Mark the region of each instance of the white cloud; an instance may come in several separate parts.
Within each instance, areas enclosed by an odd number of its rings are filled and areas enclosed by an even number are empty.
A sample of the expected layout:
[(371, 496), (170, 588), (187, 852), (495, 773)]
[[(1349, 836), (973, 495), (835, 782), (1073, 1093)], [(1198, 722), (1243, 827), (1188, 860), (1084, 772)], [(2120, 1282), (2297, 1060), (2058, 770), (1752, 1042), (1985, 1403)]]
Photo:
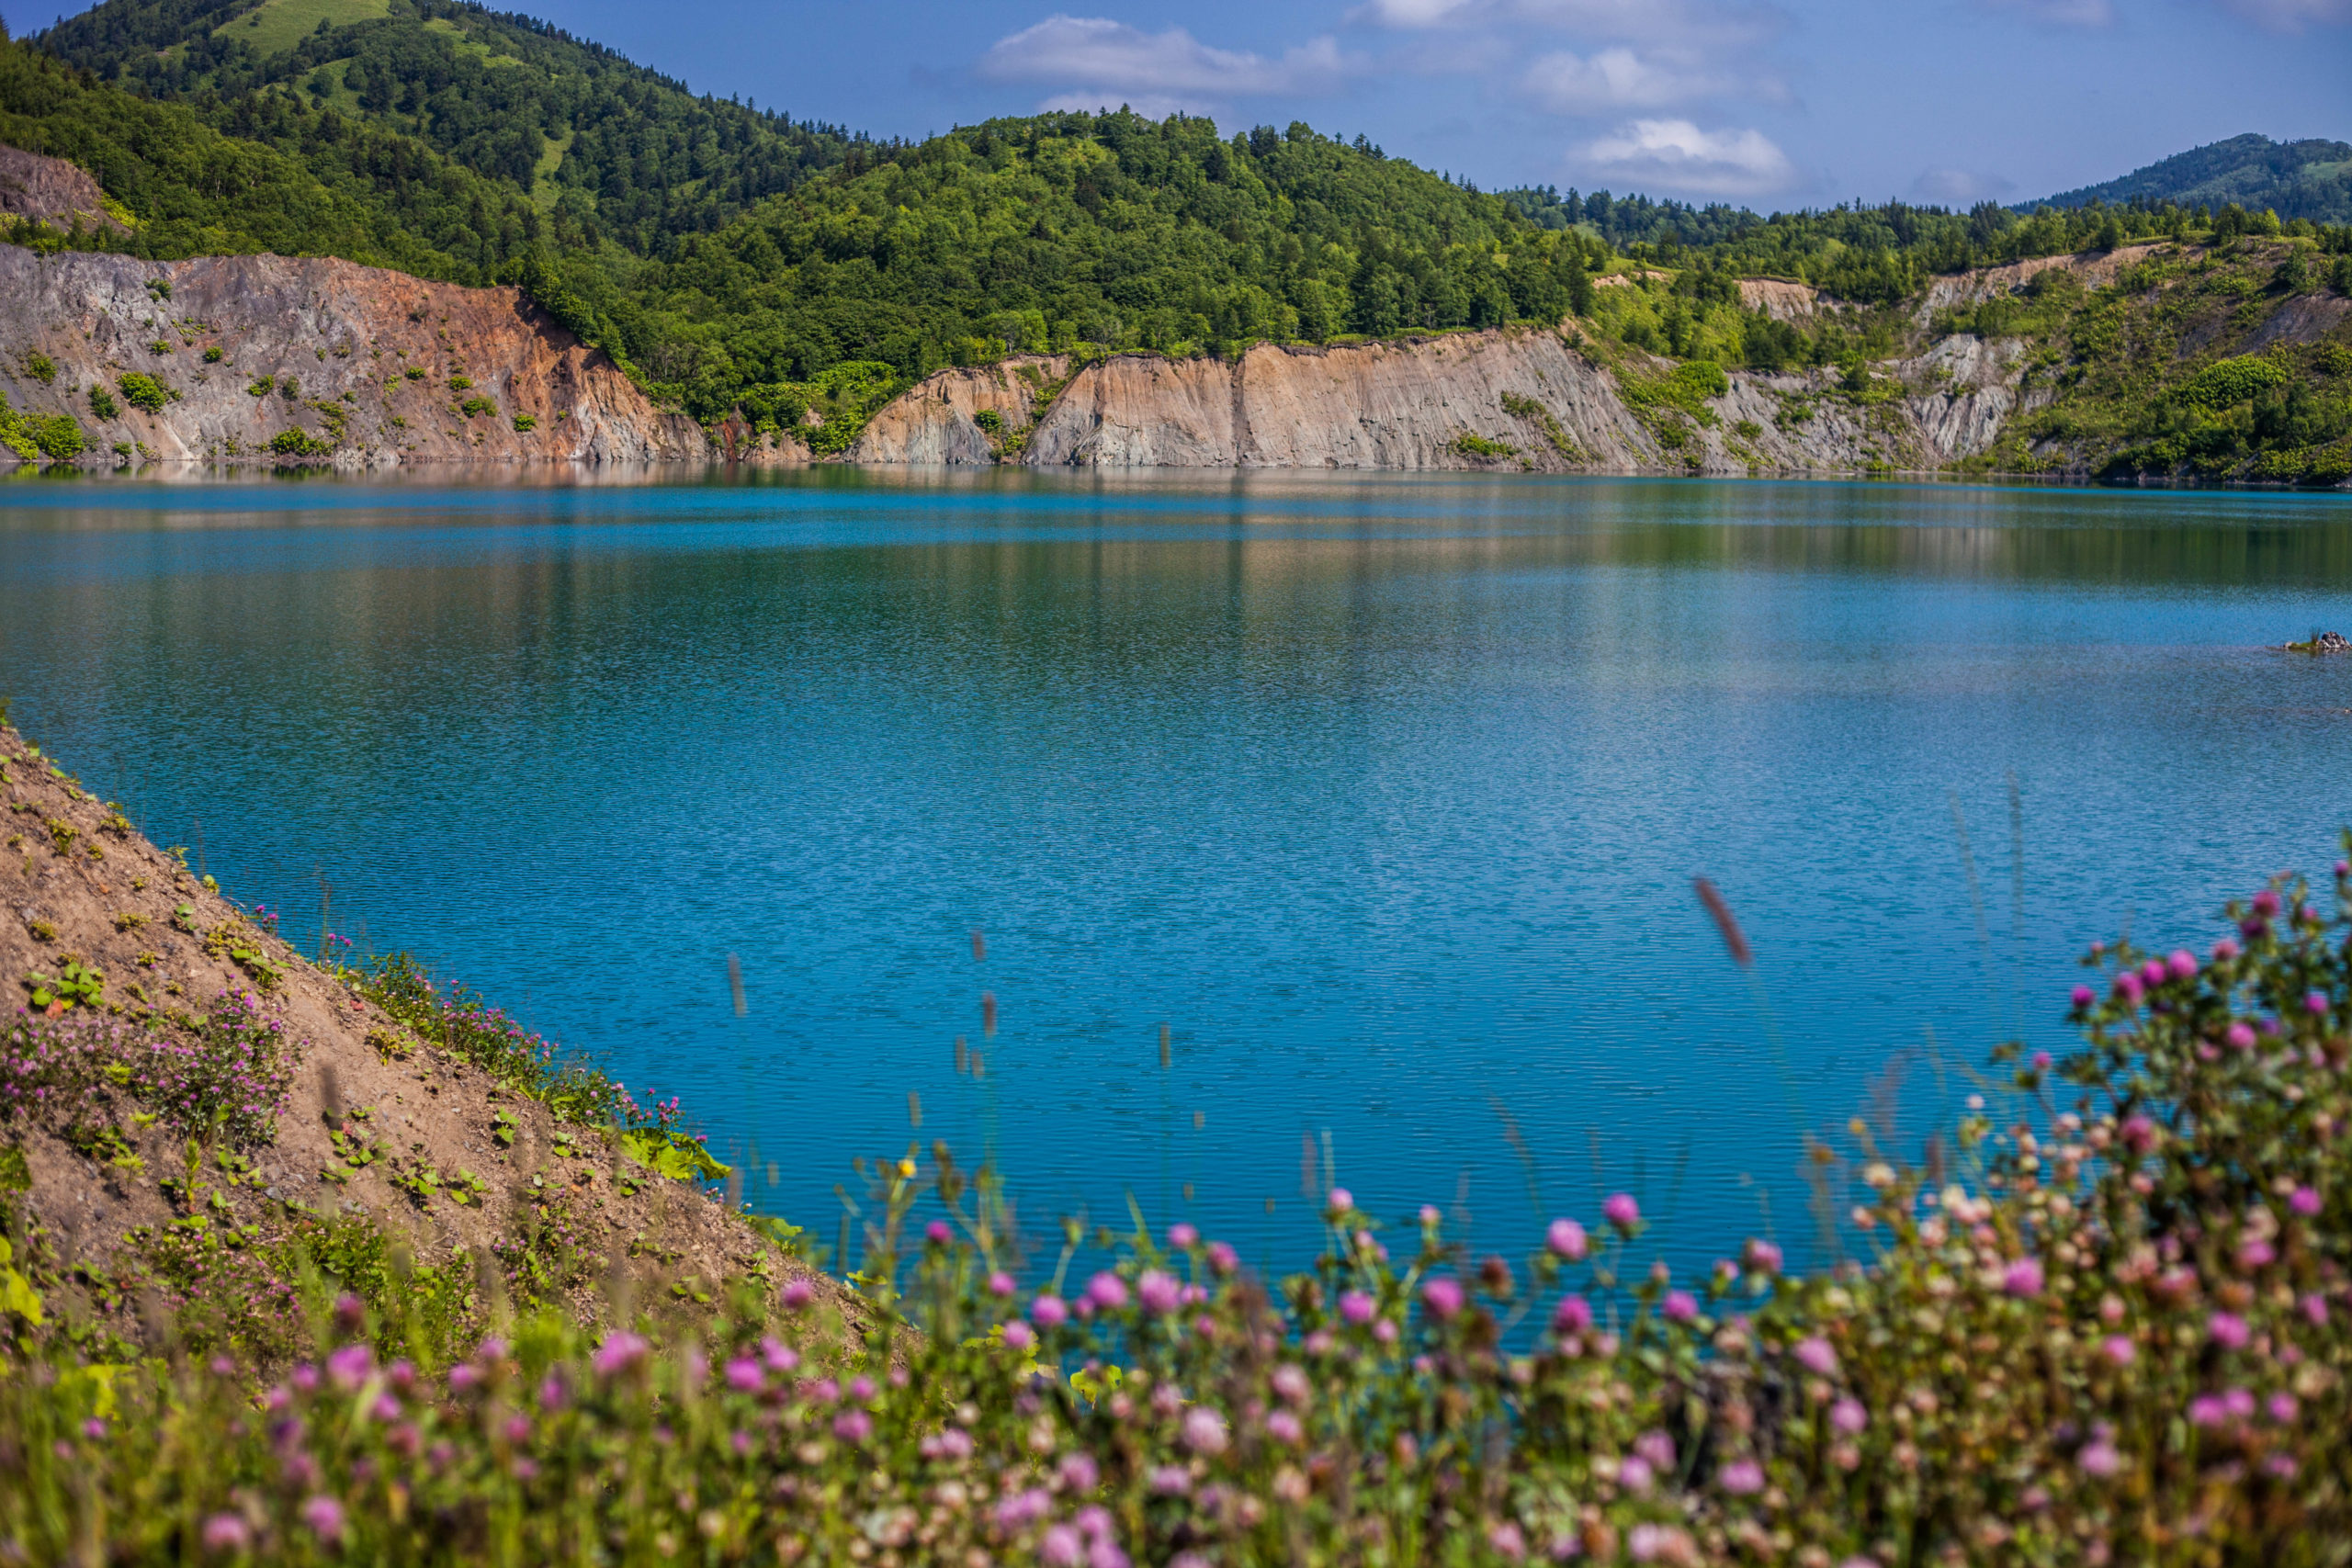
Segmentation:
[(1665, 53), (1641, 54), (1622, 46), (1605, 49), (1585, 57), (1563, 51), (1540, 57), (1524, 73), (1521, 85), (1547, 107), (1564, 114), (1591, 114), (1608, 110), (1661, 107), (1671, 104), (1741, 95), (1777, 100), (1787, 97), (1786, 86), (1775, 74), (1751, 70), (1742, 75), (1711, 66), (1700, 58)]
[(1542, 56), (1530, 66), (1523, 80), (1528, 90), (1548, 107), (1566, 114), (1589, 113), (1603, 109), (1655, 107), (1710, 95), (1726, 86), (1721, 78), (1705, 73), (1680, 71), (1646, 61), (1629, 49), (1616, 46), (1583, 58), (1565, 51)]
[(1419, 33), (1400, 65), (1416, 73), (1514, 78), (1521, 92), (1551, 112), (1572, 116), (1599, 116), (1734, 98), (1787, 101), (1789, 87), (1767, 52), (1789, 18), (1770, 0), (1364, 0), (1351, 20)]
[(2308, 25), (2327, 25), (2352, 22), (2352, 0), (2222, 0), (2227, 8), (2245, 17), (2269, 30), (2283, 33), (2301, 32)]
[(1933, 168), (1923, 171), (1913, 182), (1910, 193), (1914, 197), (1932, 204), (1962, 209), (1984, 200), (1998, 200), (2015, 190), (2014, 182), (2001, 176), (1952, 168)]
[[(1766, 0), (1368, 0), (1350, 16), (1351, 20), (1407, 30), (1477, 27), (1531, 27), (1607, 39), (1669, 40), (1697, 51), (1721, 50), (1776, 34), (1788, 25), (1784, 13)], [(2277, 3), (2325, 3), (2322, 0), (2273, 0)]]
[(2116, 18), (2112, 0), (1986, 0), (1997, 8), (2021, 13), (2030, 19), (2048, 26), (2089, 28), (2102, 28), (2111, 25)]
[(1640, 188), (1667, 190), (1704, 197), (1748, 198), (1784, 190), (1795, 180), (1795, 170), (1781, 148), (1754, 129), (1709, 131), (1684, 118), (1638, 118), (1576, 151), (1580, 162), (1607, 178)]
[(1272, 60), (1257, 53), (1222, 50), (1202, 43), (1181, 27), (1152, 34), (1114, 19), (1057, 15), (997, 41), (978, 62), (979, 74), (993, 80), (1062, 84), (1067, 88), (1046, 101), (1044, 108), (1094, 107), (1124, 102), (1153, 115), (1204, 107), (1237, 96), (1318, 94), (1336, 86), (1351, 68), (1333, 38), (1323, 35)]
[(1354, 18), (1389, 27), (1410, 29), (1433, 28), (1479, 6), (1480, 0), (1369, 0), (1355, 15)]

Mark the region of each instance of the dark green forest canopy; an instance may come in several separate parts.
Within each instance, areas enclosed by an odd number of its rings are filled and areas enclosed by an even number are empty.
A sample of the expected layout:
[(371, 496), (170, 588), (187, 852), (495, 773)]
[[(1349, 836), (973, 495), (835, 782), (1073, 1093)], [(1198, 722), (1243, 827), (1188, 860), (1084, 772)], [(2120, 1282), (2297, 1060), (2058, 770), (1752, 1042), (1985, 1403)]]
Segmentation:
[(1177, 116), (1160, 123), (1125, 111), (991, 121), (892, 152), (876, 167), (845, 168), (770, 202), (714, 235), (686, 239), (637, 275), (634, 299), (609, 291), (596, 298), (648, 374), (689, 388), (689, 404), (706, 407), (726, 386), (800, 380), (842, 361), (880, 361), (910, 377), (941, 365), (1083, 343), (1182, 352), (1220, 344), (1560, 320), (1607, 249), (1580, 236), (1539, 231), (1503, 202), (1297, 125), (1221, 140), (1211, 121)]
[(0, 41), (0, 142), (71, 161), (88, 170), (137, 222), (129, 235), (107, 229), (65, 234), (17, 232), (19, 243), (123, 251), (161, 260), (211, 254), (333, 254), (447, 281), (480, 282), (497, 263), (538, 243), (540, 220), (522, 193), (454, 164), (422, 144), (365, 123), (284, 100), (258, 107), (239, 136), (214, 130), (186, 105), (150, 101), (96, 82), (28, 45)]
[(463, 167), (533, 196), (559, 244), (594, 249), (607, 239), (644, 254), (675, 235), (716, 229), (762, 198), (788, 189), (865, 142), (845, 130), (707, 96), (543, 22), (443, 0), (330, 0), (315, 30), (287, 34), (263, 0), (112, 0), (40, 34), (35, 42), (67, 63), (149, 97), (183, 100), (213, 127), (243, 137), (287, 104), (334, 111), (413, 138)]

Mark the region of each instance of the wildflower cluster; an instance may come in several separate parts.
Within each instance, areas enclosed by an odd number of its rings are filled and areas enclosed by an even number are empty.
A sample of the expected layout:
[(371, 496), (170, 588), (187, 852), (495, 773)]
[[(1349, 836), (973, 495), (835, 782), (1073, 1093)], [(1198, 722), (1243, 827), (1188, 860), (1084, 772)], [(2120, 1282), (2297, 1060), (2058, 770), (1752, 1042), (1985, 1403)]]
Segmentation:
[(22, 1117), (59, 1129), (110, 1122), (118, 1096), (153, 1107), (164, 1124), (181, 1136), (222, 1136), (239, 1147), (270, 1142), (307, 1043), (288, 1033), (281, 1006), (233, 987), (218, 995), (203, 1018), (173, 1024), (157, 1015), (141, 1020), (107, 1017), (81, 1010), (54, 1018), (21, 1012), (0, 1032), (0, 1120)]
[(150, 1038), (144, 1060), (132, 1068), (136, 1091), (159, 1112), (165, 1125), (183, 1136), (209, 1135), (215, 1130), (236, 1146), (270, 1143), (306, 1045), (288, 1032), (281, 1004), (266, 1002), (254, 993), (232, 987), (219, 994), (198, 1029), (186, 1037), (159, 1032)]
[(2064, 1062), (2004, 1050), (2016, 1089), (2002, 1115), (1973, 1103), (1953, 1154), (1909, 1169), (1866, 1145), (1858, 1224), (1871, 1256), (1815, 1278), (1792, 1278), (1767, 1237), (1687, 1280), (1644, 1258), (1645, 1216), (1631, 1194), (1553, 1223), (1523, 1257), (1471, 1255), (1430, 1209), (1393, 1229), (1334, 1190), (1326, 1246), (1311, 1270), (1270, 1286), (1188, 1224), (1136, 1233), (1091, 1252), (1073, 1224), (1057, 1257), (1023, 1265), (999, 1194), (938, 1148), (875, 1166), (854, 1325), (801, 1282), (741, 1281), (711, 1314), (665, 1321), (625, 1312), (598, 1332), (542, 1314), (505, 1323), (447, 1359), (347, 1302), (315, 1325), (305, 1359), (256, 1397), (233, 1367), (111, 1376), (112, 1419), (59, 1341), (0, 1382), (0, 1554), (43, 1562), (102, 1539), (114, 1560), (503, 1562), (672, 1560), (1193, 1568), (1306, 1561), (1894, 1566), (1901, 1563), (2323, 1562), (2352, 1537), (2348, 1314), (2342, 1136), (2352, 1121), (2352, 866), (2324, 917), (2290, 883), (2233, 909), (2235, 930), (2204, 956), (2100, 950), (2074, 1007), (2087, 1044)]
[(635, 1125), (639, 1119), (622, 1087), (590, 1064), (562, 1055), (556, 1043), (529, 1030), (461, 985), (436, 982), (415, 960), (403, 953), (376, 959), (365, 967), (343, 969), (342, 976), (360, 993), (419, 1036), (492, 1074), (503, 1084), (547, 1103), (559, 1117), (580, 1123)]

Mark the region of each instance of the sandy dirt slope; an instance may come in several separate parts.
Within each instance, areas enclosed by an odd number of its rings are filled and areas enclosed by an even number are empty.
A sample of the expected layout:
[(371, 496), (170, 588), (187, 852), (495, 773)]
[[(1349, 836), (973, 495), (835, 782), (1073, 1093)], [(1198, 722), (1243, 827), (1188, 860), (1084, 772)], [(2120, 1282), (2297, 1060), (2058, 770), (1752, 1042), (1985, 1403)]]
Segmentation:
[[(219, 1183), (226, 1207), (211, 1214), (220, 1225), (267, 1224), (293, 1203), (319, 1214), (362, 1213), (405, 1239), (419, 1261), (480, 1260), (492, 1243), (517, 1235), (560, 1193), (605, 1267), (574, 1303), (591, 1316), (616, 1279), (646, 1301), (689, 1279), (708, 1284), (759, 1269), (775, 1283), (804, 1277), (855, 1320), (857, 1300), (785, 1254), (693, 1184), (659, 1179), (621, 1155), (609, 1133), (558, 1122), (544, 1106), (401, 1029), (328, 973), (252, 925), (228, 899), (209, 890), (12, 730), (1, 726), (0, 974), (8, 992), (0, 1021), (23, 1018), (32, 999), (26, 976), (57, 976), (74, 959), (104, 974), (103, 1010), (130, 1017), (201, 1014), (224, 989), (256, 990), (255, 977), (206, 939), (221, 931), (263, 955), (284, 977), (261, 998), (306, 1044), (273, 1140), (248, 1151), (253, 1173), (239, 1184)], [(25, 1206), (62, 1267), (107, 1264), (134, 1225), (167, 1225), (181, 1213), (161, 1184), (184, 1168), (186, 1148), (158, 1126), (141, 1128), (127, 1098), (109, 1118), (143, 1169), (76, 1152), (62, 1128), (43, 1118), (0, 1121), (0, 1143), (20, 1145), (32, 1180)], [(394, 1177), (429, 1166), (446, 1179), (469, 1170), (484, 1184), (480, 1201), (461, 1205), (441, 1192), (423, 1201), (394, 1185)], [(385, 1157), (356, 1172), (335, 1156), (335, 1130), (378, 1145)], [(495, 1117), (512, 1117), (512, 1146), (502, 1146)]]

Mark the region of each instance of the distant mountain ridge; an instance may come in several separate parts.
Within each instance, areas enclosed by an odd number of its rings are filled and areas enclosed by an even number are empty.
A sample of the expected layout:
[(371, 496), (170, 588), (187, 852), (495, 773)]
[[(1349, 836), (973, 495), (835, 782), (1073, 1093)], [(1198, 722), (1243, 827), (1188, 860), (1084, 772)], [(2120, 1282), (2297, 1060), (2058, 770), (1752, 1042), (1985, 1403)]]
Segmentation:
[(2165, 201), (2219, 209), (2233, 203), (2251, 212), (2273, 209), (2282, 220), (2306, 220), (2315, 223), (2352, 222), (2352, 142), (2314, 139), (2280, 143), (2258, 133), (2246, 133), (2165, 158), (2118, 178), (2019, 205), (2015, 210), (2027, 214), (2042, 206), (2071, 209), (2098, 201), (2109, 205)]

